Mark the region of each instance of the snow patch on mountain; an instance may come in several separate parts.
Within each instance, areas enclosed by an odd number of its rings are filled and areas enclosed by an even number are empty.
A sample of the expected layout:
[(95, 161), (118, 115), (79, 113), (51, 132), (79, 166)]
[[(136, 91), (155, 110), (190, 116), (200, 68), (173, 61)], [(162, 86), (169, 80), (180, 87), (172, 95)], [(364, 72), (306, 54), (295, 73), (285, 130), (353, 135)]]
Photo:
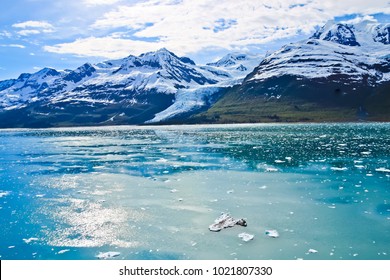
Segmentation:
[(194, 89), (187, 89), (179, 90), (176, 94), (174, 103), (164, 111), (157, 113), (153, 119), (146, 122), (147, 123), (157, 123), (166, 120), (170, 119), (181, 114), (190, 112), (195, 110), (200, 109), (207, 105), (209, 99), (215, 94), (222, 89), (219, 87), (205, 86)]

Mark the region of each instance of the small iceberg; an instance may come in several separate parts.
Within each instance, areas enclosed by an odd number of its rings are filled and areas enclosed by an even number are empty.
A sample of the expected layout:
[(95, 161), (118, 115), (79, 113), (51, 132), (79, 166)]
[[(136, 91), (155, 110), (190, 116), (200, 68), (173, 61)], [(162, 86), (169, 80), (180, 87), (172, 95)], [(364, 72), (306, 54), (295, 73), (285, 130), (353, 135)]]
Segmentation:
[(10, 192), (6, 191), (4, 192), (0, 192), (0, 198), (4, 197), (10, 194)]
[(115, 252), (109, 251), (111, 252), (100, 252), (96, 257), (99, 259), (111, 259), (116, 257), (120, 255), (120, 252)]
[(276, 168), (271, 167), (267, 167), (265, 170), (265, 172), (277, 172), (280, 171)]
[(375, 171), (380, 172), (385, 172), (390, 173), (390, 169), (384, 168), (385, 167), (381, 167), (376, 169), (375, 170)]
[(63, 249), (65, 250), (61, 250), (56, 253), (58, 254), (63, 254), (70, 251), (69, 249)]
[(40, 239), (33, 237), (27, 239), (25, 238), (23, 238), (23, 241), (27, 244), (28, 244), (34, 241), (38, 241)]
[(331, 167), (330, 169), (334, 171), (345, 171), (349, 169), (346, 167)]
[(212, 231), (217, 232), (225, 228), (232, 227), (236, 225), (244, 226), (245, 227), (247, 226), (247, 222), (243, 219), (235, 219), (228, 214), (226, 213), (222, 213), (215, 221), (212, 225), (209, 226), (209, 230)]
[(307, 253), (309, 254), (313, 254), (318, 253), (318, 251), (314, 249), (309, 249)]
[(247, 241), (253, 240), (254, 236), (255, 235), (250, 234), (243, 232), (245, 233), (242, 233), (238, 234), (238, 237), (242, 239), (245, 242), (249, 242)]
[(270, 230), (266, 230), (265, 233), (267, 236), (274, 238), (278, 238), (279, 236), (279, 234), (277, 230), (272, 229)]

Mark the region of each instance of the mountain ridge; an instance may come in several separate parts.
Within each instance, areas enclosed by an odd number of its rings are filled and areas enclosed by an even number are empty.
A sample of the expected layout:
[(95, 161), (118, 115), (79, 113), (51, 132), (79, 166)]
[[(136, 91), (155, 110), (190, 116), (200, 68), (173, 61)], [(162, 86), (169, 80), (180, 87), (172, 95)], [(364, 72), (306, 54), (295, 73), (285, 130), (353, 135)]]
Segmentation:
[(233, 122), (308, 122), (337, 121), (390, 121), (390, 51), (389, 38), (390, 24), (381, 24), (370, 21), (363, 21), (355, 24), (329, 22), (309, 38), (295, 43), (291, 43), (266, 56), (254, 70), (244, 79), (243, 83), (231, 89), (206, 112), (193, 117), (192, 122), (228, 123)]
[[(6, 80), (0, 82), (0, 127), (28, 126), (36, 127), (79, 125), (123, 124), (138, 124), (153, 120), (158, 121), (168, 117), (210, 106), (218, 92), (224, 88), (240, 82), (252, 68), (258, 63), (250, 62), (255, 56), (240, 55), (240, 69), (233, 69), (231, 65), (198, 65), (190, 58), (178, 56), (164, 48), (153, 52), (149, 52), (136, 56), (130, 55), (122, 59), (105, 61), (97, 64), (86, 63), (73, 70), (64, 70), (60, 71), (49, 68), (44, 68), (32, 74), (26, 73), (20, 75), (17, 79)], [(16, 111), (21, 115), (15, 119)], [(163, 113), (166, 109), (170, 109), (168, 113)]]
[(375, 121), (390, 121), (390, 25), (366, 20), (355, 22), (329, 22), (305, 40), (288, 44), (262, 58), (258, 55), (231, 53), (214, 62), (198, 65), (190, 58), (177, 56), (165, 48), (136, 56), (130, 55), (122, 59), (104, 61), (96, 64), (86, 63), (73, 70), (60, 70), (44, 68), (32, 74), (23, 73), (16, 79), (0, 81), (0, 127), (36, 127), (135, 124), (267, 122)]

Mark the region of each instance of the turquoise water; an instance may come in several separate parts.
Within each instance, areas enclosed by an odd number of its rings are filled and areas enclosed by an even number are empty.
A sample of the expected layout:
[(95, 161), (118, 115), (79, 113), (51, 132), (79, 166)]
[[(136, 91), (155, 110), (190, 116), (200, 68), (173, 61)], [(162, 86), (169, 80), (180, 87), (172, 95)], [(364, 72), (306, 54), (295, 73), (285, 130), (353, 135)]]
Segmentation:
[[(0, 259), (95, 259), (102, 252), (117, 252), (115, 259), (373, 259), (390, 259), (390, 124), (314, 124), (268, 125), (235, 125), (136, 127), (75, 128), (36, 130), (0, 130)], [(243, 218), (249, 223), (247, 227), (236, 226), (212, 233), (208, 228), (221, 213), (228, 213), (235, 218)], [(245, 242), (237, 236), (244, 232), (254, 235), (253, 240)], [(273, 229), (279, 233), (279, 238), (270, 238), (264, 231)]]

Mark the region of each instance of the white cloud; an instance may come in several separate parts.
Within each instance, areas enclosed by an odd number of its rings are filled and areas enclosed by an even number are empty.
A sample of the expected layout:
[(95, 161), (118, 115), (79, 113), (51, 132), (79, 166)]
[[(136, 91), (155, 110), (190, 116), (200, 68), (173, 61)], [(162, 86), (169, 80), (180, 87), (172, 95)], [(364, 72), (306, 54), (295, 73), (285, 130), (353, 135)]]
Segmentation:
[(22, 49), (27, 48), (23, 45), (17, 44), (1, 44), (0, 47), (7, 47), (18, 48)]
[(18, 31), (17, 34), (24, 36), (26, 36), (39, 34), (42, 32), (39, 30), (30, 29), (26, 29), (24, 30)]
[[(259, 45), (295, 36), (300, 33), (310, 35), (316, 27), (337, 16), (356, 14), (390, 13), (390, 6), (387, 0), (368, 1), (364, 0), (345, 0), (341, 1), (331, 0), (243, 0), (239, 1), (233, 0), (218, 1), (210, 0), (148, 0), (128, 5), (121, 5), (106, 13), (91, 25), (91, 33), (108, 33), (115, 32), (115, 34), (102, 36), (91, 36), (66, 43), (45, 47), (46, 52), (67, 53), (85, 56), (100, 56), (110, 58), (117, 58), (126, 55), (139, 53), (165, 47), (181, 55), (192, 53), (207, 49), (219, 49), (234, 50), (245, 49), (250, 45)], [(117, 1), (94, 1), (84, 0), (84, 2), (108, 3)]]
[(12, 34), (10, 32), (6, 31), (1, 31), (0, 33), (0, 37), (7, 38), (11, 38), (12, 36)]
[(105, 37), (101, 38), (91, 37), (87, 37), (89, 38), (79, 39), (73, 42), (69, 43), (58, 44), (54, 46), (45, 46), (44, 49), (46, 51), (56, 53), (68, 53), (75, 54), (79, 56), (104, 57), (113, 59), (116, 58), (122, 58), (127, 56), (130, 54), (140, 54), (146, 50), (151, 49), (162, 48), (164, 44), (157, 45), (153, 43), (142, 41), (135, 42), (131, 40), (127, 39), (123, 39), (112, 37)]
[(49, 33), (54, 32), (54, 26), (46, 21), (24, 21), (26, 22), (17, 23), (12, 25), (12, 27), (22, 30), (18, 31), (17, 30), (17, 34), (24, 36), (35, 35), (43, 33)]
[(89, 6), (93, 6), (106, 5), (110, 5), (115, 4), (123, 0), (84, 0), (82, 1), (85, 5)]
[(17, 28), (25, 29), (27, 28), (31, 28), (48, 29), (54, 29), (53, 25), (52, 25), (46, 21), (24, 21), (26, 22), (17, 23), (12, 25), (12, 27)]

